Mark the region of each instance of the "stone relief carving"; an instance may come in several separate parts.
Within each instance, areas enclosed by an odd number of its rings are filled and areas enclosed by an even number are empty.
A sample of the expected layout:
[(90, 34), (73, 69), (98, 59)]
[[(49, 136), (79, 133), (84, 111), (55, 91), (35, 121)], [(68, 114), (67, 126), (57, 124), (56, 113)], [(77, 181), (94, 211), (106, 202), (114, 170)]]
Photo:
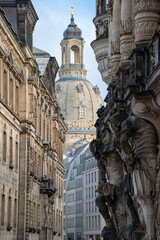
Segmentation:
[(148, 0), (144, 0), (138, 1), (140, 0), (135, 0), (135, 8), (137, 13), (143, 11), (143, 12), (145, 11), (149, 11), (160, 12), (160, 4), (159, 0), (151, 0), (153, 1)]
[[(99, 118), (96, 123), (97, 133), (97, 139), (92, 141), (90, 145), (91, 152), (97, 160), (99, 171), (99, 185), (97, 190), (98, 194), (96, 202), (100, 212), (104, 218), (106, 225), (102, 232), (102, 238), (112, 240), (116, 239), (125, 240), (152, 240), (159, 239), (160, 227), (160, 193), (159, 195), (160, 187), (160, 145), (157, 146), (158, 142), (157, 133), (155, 127), (149, 122), (135, 115), (131, 112), (129, 116), (124, 109), (118, 109), (115, 113), (111, 113), (110, 117), (106, 124), (101, 129), (101, 119), (103, 118), (105, 111), (104, 107), (98, 111)], [(137, 107), (141, 113), (146, 113), (148, 110), (145, 104), (138, 102)], [(157, 212), (153, 210), (156, 205)]]
[(83, 91), (83, 84), (79, 83), (76, 87), (78, 93), (84, 92)]
[(127, 57), (131, 54), (132, 48), (132, 43), (130, 42), (126, 43), (121, 44), (120, 49), (121, 54), (123, 55), (127, 55)]
[(121, 20), (121, 35), (131, 34), (132, 32), (132, 19), (131, 18), (127, 18), (129, 19)]
[(145, 21), (147, 22), (143, 21), (141, 22), (137, 22), (135, 26), (135, 33), (136, 35), (145, 34), (151, 34), (152, 36), (153, 32), (157, 29), (157, 22), (151, 22)]
[(99, 40), (99, 38), (107, 37), (108, 35), (108, 21), (106, 20), (99, 20), (96, 24), (96, 36)]
[(112, 41), (111, 44), (111, 55), (118, 54), (120, 53), (120, 41), (118, 40), (116, 41)]

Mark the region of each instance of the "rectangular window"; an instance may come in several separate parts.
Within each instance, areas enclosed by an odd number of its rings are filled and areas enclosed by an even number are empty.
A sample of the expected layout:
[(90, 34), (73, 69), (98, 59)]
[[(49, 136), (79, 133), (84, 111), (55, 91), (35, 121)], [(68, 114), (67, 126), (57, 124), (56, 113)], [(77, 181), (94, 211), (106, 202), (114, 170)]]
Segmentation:
[(89, 231), (91, 228), (91, 217), (89, 217)]
[(5, 131), (3, 133), (3, 161), (7, 162), (6, 161), (6, 157), (7, 145), (7, 135)]
[(8, 225), (11, 226), (11, 197), (9, 197), (8, 200)]
[(90, 208), (91, 203), (89, 201), (88, 205), (89, 203), (89, 212), (90, 214), (91, 206)]
[(95, 229), (97, 229), (97, 216), (95, 216)]
[(18, 146), (18, 142), (16, 142), (15, 156), (15, 167), (16, 171), (18, 168), (19, 156), (18, 152), (19, 148)]
[(9, 163), (11, 166), (13, 163), (13, 140), (11, 136), (10, 139), (10, 150)]
[(16, 90), (15, 95), (15, 110), (18, 115), (19, 105), (19, 88), (16, 84), (16, 88), (15, 92)]
[(98, 217), (98, 228), (100, 228), (100, 214)]
[(2, 198), (1, 211), (1, 225), (4, 226), (5, 218), (5, 196), (3, 193)]
[(95, 177), (95, 183), (97, 181), (96, 178), (96, 172), (94, 173)]
[(88, 230), (88, 217), (86, 217), (86, 230)]
[(7, 81), (8, 83), (7, 78), (7, 73), (4, 69), (4, 80), (3, 84), (4, 82), (3, 87), (3, 97), (6, 103), (8, 103), (8, 98), (7, 100), (8, 96), (8, 85)]
[(9, 100), (11, 109), (13, 109), (13, 103), (14, 105), (13, 100), (13, 82), (12, 78), (10, 78), (9, 89)]
[(74, 218), (68, 218), (67, 221), (67, 227), (74, 227)]
[(80, 203), (81, 204), (77, 204), (76, 207), (76, 213), (82, 213), (82, 204)]
[(15, 199), (14, 202), (14, 228), (16, 228), (17, 222), (17, 199)]
[(94, 229), (94, 217), (92, 215), (92, 229)]
[(88, 213), (88, 203), (86, 201), (86, 213)]
[(76, 191), (76, 201), (81, 200), (82, 200), (82, 191), (78, 191), (77, 193)]
[(82, 225), (82, 217), (76, 217), (76, 227), (82, 227), (83, 223)]

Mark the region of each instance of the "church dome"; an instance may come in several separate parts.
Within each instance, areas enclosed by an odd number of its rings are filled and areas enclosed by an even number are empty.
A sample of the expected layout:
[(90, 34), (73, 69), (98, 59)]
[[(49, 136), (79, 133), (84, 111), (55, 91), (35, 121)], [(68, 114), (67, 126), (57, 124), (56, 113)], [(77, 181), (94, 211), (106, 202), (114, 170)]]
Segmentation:
[[(87, 122), (91, 121), (95, 122), (97, 118), (96, 112), (103, 104), (98, 87), (93, 87), (91, 83), (88, 80), (74, 77), (76, 78), (72, 78), (68, 79), (70, 78), (59, 79), (56, 83), (56, 94), (57, 100), (61, 109), (62, 114), (66, 121), (83, 121)], [(77, 125), (78, 127), (78, 122)]]
[(71, 20), (71, 22), (68, 26), (66, 30), (65, 30), (63, 34), (63, 38), (64, 40), (67, 39), (79, 39), (83, 40), (82, 36), (82, 32), (77, 26), (74, 22), (74, 19), (72, 15)]

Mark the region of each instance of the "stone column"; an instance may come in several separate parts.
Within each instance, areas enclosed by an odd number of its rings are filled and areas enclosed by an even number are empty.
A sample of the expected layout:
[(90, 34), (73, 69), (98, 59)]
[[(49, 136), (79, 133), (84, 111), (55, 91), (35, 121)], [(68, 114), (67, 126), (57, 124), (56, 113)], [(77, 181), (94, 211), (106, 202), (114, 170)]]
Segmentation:
[(160, 19), (160, 1), (158, 0), (144, 0), (138, 1), (140, 0), (134, 0), (135, 10), (135, 42), (137, 46), (146, 45), (151, 39), (151, 38), (155, 31), (158, 27), (158, 23)]
[(121, 2), (120, 0), (116, 0), (114, 1), (113, 10), (113, 14), (112, 31), (112, 36), (111, 47), (111, 51), (112, 69), (112, 79), (116, 78), (115, 77), (115, 74), (118, 68), (120, 59), (120, 28), (121, 10)]
[(121, 34), (120, 41), (120, 45), (121, 61), (126, 61), (131, 53), (132, 49), (132, 45), (133, 41), (132, 36), (132, 0), (122, 0), (121, 13), (121, 29), (120, 36)]

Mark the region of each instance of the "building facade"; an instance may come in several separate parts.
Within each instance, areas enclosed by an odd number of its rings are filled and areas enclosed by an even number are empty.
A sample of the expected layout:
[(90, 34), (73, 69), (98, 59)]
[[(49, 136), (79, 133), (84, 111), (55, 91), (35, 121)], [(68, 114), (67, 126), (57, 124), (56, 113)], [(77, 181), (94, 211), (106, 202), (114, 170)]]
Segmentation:
[(86, 240), (100, 240), (101, 238), (101, 232), (105, 224), (104, 220), (98, 210), (98, 207), (96, 206), (96, 202), (95, 200), (97, 196), (97, 192), (96, 191), (98, 187), (99, 177), (99, 171), (97, 165), (97, 161), (91, 153), (89, 153), (86, 157), (84, 161), (84, 168), (82, 174), (83, 197), (83, 222), (84, 230), (83, 228), (84, 238)]
[[(102, 78), (108, 85), (108, 91), (105, 101), (107, 103), (106, 107), (99, 109), (98, 114), (99, 119), (96, 123), (97, 133), (97, 139), (90, 145), (92, 152), (98, 161), (100, 173), (99, 200), (98, 204), (99, 210), (105, 219), (106, 227), (102, 233), (104, 237), (111, 239), (116, 239), (118, 235), (120, 239), (149, 239), (154, 240), (160, 238), (160, 197), (160, 171), (159, 158), (160, 130), (159, 123), (160, 113), (159, 109), (160, 105), (160, 66), (160, 47), (159, 49), (160, 37), (159, 25), (160, 17), (160, 2), (157, 0), (151, 1), (145, 0), (141, 1), (135, 0), (96, 0), (96, 15), (93, 21), (96, 28), (96, 39), (91, 44), (94, 51), (95, 55)], [(107, 197), (105, 201), (100, 195)]]
[[(0, 174), (1, 179), (0, 188), (0, 239), (4, 240), (8, 239), (21, 240), (34, 239), (38, 240), (62, 239), (62, 233), (63, 229), (62, 218), (63, 203), (62, 199), (63, 191), (63, 179), (64, 171), (62, 150), (65, 139), (65, 134), (67, 128), (61, 115), (60, 110), (55, 98), (53, 81), (58, 70), (58, 65), (56, 59), (49, 56), (46, 65), (46, 70), (40, 74), (39, 72), (38, 65), (32, 52), (32, 35), (35, 24), (38, 18), (31, 1), (22, 1), (0, 1), (0, 87), (0, 163), (1, 167)], [(48, 88), (50, 83), (53, 88)], [(47, 76), (49, 71), (50, 77)]]
[(84, 237), (83, 213), (83, 195), (82, 174), (84, 166), (84, 160), (89, 151), (89, 144), (84, 144), (84, 145), (74, 150), (68, 156), (64, 161), (64, 166), (65, 164), (66, 170), (64, 184), (64, 235), (65, 239), (73, 240), (77, 239), (82, 240)]

